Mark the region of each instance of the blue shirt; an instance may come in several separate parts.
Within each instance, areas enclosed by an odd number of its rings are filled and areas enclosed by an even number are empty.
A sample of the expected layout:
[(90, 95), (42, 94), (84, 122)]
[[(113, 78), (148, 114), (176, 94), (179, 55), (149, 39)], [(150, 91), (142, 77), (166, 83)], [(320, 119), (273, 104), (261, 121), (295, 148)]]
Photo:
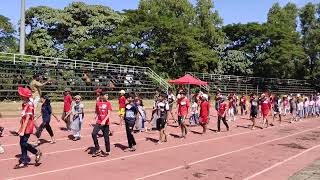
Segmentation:
[(50, 123), (52, 111), (51, 105), (49, 104), (43, 104), (41, 108), (41, 111), (43, 122)]

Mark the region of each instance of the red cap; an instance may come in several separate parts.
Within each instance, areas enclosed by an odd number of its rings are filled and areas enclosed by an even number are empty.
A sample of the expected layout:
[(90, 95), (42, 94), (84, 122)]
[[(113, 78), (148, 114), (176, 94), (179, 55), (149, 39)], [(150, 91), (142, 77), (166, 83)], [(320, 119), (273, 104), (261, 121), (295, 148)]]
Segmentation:
[(25, 97), (29, 98), (32, 97), (32, 93), (30, 89), (28, 88), (24, 88), (20, 86), (19, 88), (18, 86), (18, 91), (19, 95)]

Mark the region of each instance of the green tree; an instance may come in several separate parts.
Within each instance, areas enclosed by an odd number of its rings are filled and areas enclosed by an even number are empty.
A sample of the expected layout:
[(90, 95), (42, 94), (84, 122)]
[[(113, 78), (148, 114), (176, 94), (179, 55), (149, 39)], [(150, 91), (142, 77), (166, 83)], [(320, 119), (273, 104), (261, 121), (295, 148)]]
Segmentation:
[(15, 30), (12, 24), (8, 18), (4, 16), (0, 15), (0, 51), (3, 52), (15, 52), (17, 49), (17, 45), (15, 37), (14, 39)]
[(308, 55), (308, 60), (306, 63), (306, 67), (309, 69), (308, 78), (313, 78), (320, 75), (316, 69), (320, 69), (316, 67), (320, 64), (316, 61), (319, 61), (320, 57), (320, 28), (319, 15), (317, 15), (317, 7), (315, 4), (309, 3), (303, 7), (300, 12), (301, 27), (301, 31), (303, 36), (302, 40), (305, 53)]
[(74, 2), (62, 10), (50, 8), (51, 7), (42, 6), (34, 7), (29, 9), (26, 14), (26, 22), (31, 30), (27, 37), (28, 38), (27, 51), (32, 54), (37, 55), (65, 57), (76, 59), (83, 59), (108, 62), (112, 60), (110, 56), (109, 50), (112, 50), (113, 45), (108, 42), (108, 38), (112, 36), (114, 31), (123, 20), (123, 16), (114, 11), (109, 7), (97, 5), (90, 5), (80, 2)]

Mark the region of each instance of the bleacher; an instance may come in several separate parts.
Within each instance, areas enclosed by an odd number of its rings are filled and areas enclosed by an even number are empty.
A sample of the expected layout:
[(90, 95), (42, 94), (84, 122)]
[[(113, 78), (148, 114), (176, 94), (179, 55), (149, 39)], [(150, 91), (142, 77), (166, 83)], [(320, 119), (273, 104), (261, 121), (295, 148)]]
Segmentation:
[(311, 94), (315, 92), (315, 88), (313, 87), (311, 83), (305, 80), (287, 79), (268, 78), (239, 76), (225, 75), (214, 74), (202, 73), (188, 72), (188, 74), (195, 76), (200, 79), (209, 83), (211, 92), (215, 92), (217, 89), (221, 89), (225, 93), (247, 93), (245, 94), (254, 93), (260, 93), (268, 91), (270, 92), (282, 94), (298, 94), (296, 93), (305, 94)]
[(167, 83), (153, 72), (150, 68), (144, 67), (123, 65), (85, 61), (78, 60), (54, 58), (37, 56), (20, 55), (5, 53), (0, 53), (0, 100), (12, 100), (17, 99), (17, 88), (19, 85), (28, 86), (32, 78), (33, 74), (38, 73), (43, 75), (43, 80), (49, 79), (51, 83), (45, 86), (43, 91), (48, 93), (54, 99), (62, 100), (63, 94), (63, 90), (67, 87), (71, 87), (73, 94), (80, 94), (86, 99), (93, 99), (95, 96), (94, 89), (101, 88), (108, 92), (111, 98), (117, 96), (118, 92), (123, 89), (128, 92), (133, 91), (144, 97), (153, 97), (156, 88), (159, 87), (167, 88)]

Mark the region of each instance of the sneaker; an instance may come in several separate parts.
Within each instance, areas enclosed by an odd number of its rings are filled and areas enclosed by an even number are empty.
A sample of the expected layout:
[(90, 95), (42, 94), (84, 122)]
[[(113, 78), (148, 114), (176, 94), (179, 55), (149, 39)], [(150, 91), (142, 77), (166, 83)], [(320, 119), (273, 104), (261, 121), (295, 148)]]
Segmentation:
[(128, 150), (132, 152), (135, 151), (136, 151), (136, 146), (133, 146), (133, 147)]
[(92, 155), (92, 157), (96, 157), (100, 155), (101, 154), (101, 150), (95, 150)]
[(37, 151), (35, 162), (38, 164), (40, 162), (42, 155), (42, 153), (39, 149), (38, 152)]
[(19, 169), (27, 167), (27, 163), (24, 163), (22, 162), (20, 163), (16, 165), (15, 165), (14, 169)]

